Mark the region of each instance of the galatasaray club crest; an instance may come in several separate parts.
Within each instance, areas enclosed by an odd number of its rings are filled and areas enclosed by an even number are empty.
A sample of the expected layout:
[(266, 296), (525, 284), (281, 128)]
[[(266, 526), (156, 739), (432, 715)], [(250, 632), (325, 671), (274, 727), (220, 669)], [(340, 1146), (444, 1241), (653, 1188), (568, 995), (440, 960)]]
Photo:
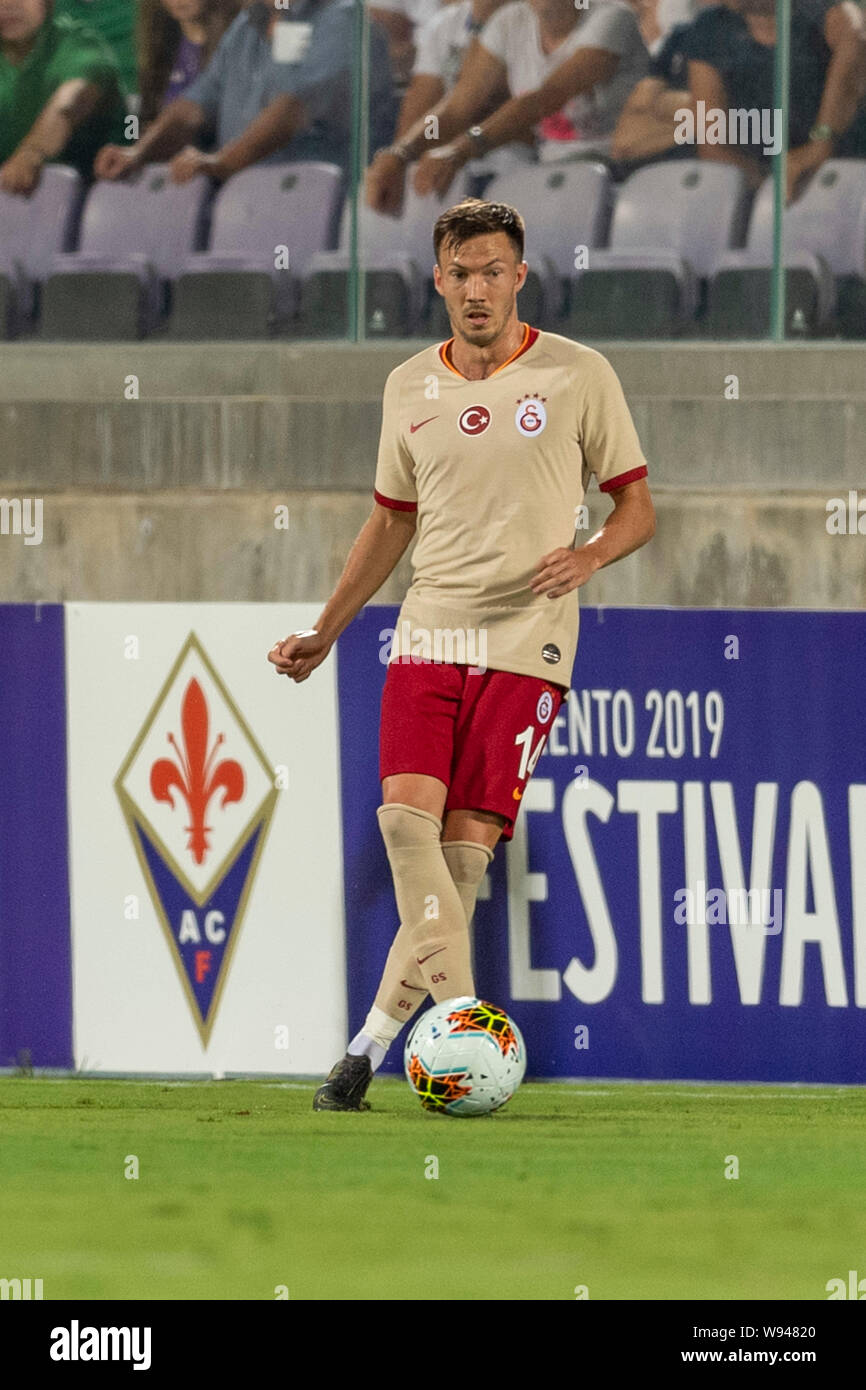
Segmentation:
[(253, 882), (277, 796), (272, 773), (262, 751), (195, 634), (190, 633), (114, 782), (134, 847), (193, 1014), (203, 1045), (207, 1046), (248, 897)]

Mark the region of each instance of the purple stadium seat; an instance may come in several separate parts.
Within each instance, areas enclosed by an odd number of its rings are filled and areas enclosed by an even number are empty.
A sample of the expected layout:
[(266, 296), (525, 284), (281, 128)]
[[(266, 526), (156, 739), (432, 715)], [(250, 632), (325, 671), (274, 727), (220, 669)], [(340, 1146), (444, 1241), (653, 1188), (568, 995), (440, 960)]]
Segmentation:
[[(834, 275), (865, 275), (866, 271), (866, 160), (832, 159), (822, 165), (798, 199), (785, 209), (783, 225), (783, 249), (786, 257), (794, 253), (807, 252), (820, 257)], [(773, 261), (773, 221), (774, 203), (772, 178), (766, 178), (757, 194), (749, 224), (746, 246), (751, 258), (750, 264), (771, 266)], [(713, 267), (718, 268), (719, 258)]]
[(15, 331), (29, 322), (32, 312), (34, 286), (46, 277), (53, 257), (73, 245), (83, 193), (82, 181), (76, 170), (63, 165), (49, 165), (43, 171), (37, 190), (30, 198), (0, 193), (0, 277), (5, 277), (13, 292), (10, 331)]
[[(575, 329), (587, 322), (593, 333), (617, 336), (668, 336), (683, 332), (693, 323), (698, 304), (698, 280), (710, 274), (720, 253), (741, 241), (749, 196), (744, 173), (735, 166), (697, 160), (669, 160), (637, 170), (619, 188), (613, 213), (609, 247), (589, 252), (587, 269), (579, 270), (574, 280)], [(608, 295), (610, 326), (605, 324), (604, 284), (615, 285), (608, 277), (616, 277), (617, 293)], [(655, 317), (641, 307), (655, 300)]]
[(610, 176), (605, 166), (593, 161), (577, 161), (560, 165), (527, 166), (499, 176), (488, 185), (484, 195), (486, 199), (511, 204), (521, 211), (527, 223), (527, 259), (546, 257), (560, 277), (568, 280), (574, 273), (576, 248), (580, 246), (591, 248), (603, 246), (606, 240), (612, 197)]
[[(419, 197), (411, 187), (411, 172), (400, 217), (377, 213), (361, 202), (358, 209), (358, 259), (368, 274), (366, 304), (366, 332), (401, 337), (420, 330), (426, 306), (428, 281), (433, 265), (432, 229), (438, 215), (462, 195), (462, 187), (444, 197)], [(303, 316), (302, 331), (312, 337), (327, 333), (326, 320), (338, 337), (345, 329), (351, 250), (351, 209), (347, 203), (342, 214), (339, 250), (318, 252), (307, 265), (302, 296)], [(317, 308), (309, 310), (313, 300)]]
[(210, 244), (206, 251), (185, 258), (176, 281), (171, 329), (172, 336), (183, 338), (207, 336), (263, 336), (285, 323), (296, 304), (299, 280), (313, 255), (334, 245), (343, 193), (343, 172), (338, 166), (310, 161), (253, 167), (229, 179), (214, 202)]
[[(814, 301), (814, 309), (809, 327), (815, 332), (825, 332), (830, 329), (836, 309), (836, 291), (834, 278), (827, 264), (821, 256), (802, 250), (798, 251), (784, 248), (783, 258), (786, 271), (811, 281)], [(761, 247), (748, 247), (727, 252), (718, 257), (711, 283), (711, 298), (726, 276), (736, 276), (741, 295), (747, 293), (749, 285), (757, 282), (748, 272), (760, 272), (762, 280), (769, 280), (773, 259), (772, 248), (768, 253)], [(765, 332), (768, 331), (769, 319), (765, 316)]]
[[(611, 226), (610, 249), (617, 253), (638, 252), (644, 255), (655, 251), (676, 252), (700, 278), (710, 274), (717, 257), (729, 248), (742, 243), (748, 199), (744, 173), (735, 166), (696, 159), (663, 162), (638, 170), (623, 183), (618, 193)], [(593, 264), (599, 264), (598, 258), (591, 258)]]
[[(411, 257), (422, 273), (428, 274), (432, 269), (434, 257), (432, 241), (433, 226), (439, 215), (465, 194), (465, 180), (460, 179), (445, 196), (419, 196), (411, 187), (414, 168), (409, 171), (401, 216), (395, 217), (375, 212), (362, 201), (359, 206), (359, 247), (362, 260), (367, 252), (381, 257), (388, 254)], [(349, 207), (344, 210), (339, 249), (349, 251), (351, 224)]]
[(43, 304), (43, 331), (49, 336), (76, 337), (76, 302), (87, 301), (82, 321), (88, 327), (85, 336), (105, 336), (99, 326), (117, 331), (117, 301), (111, 298), (131, 289), (130, 276), (140, 285), (136, 310), (137, 328), (129, 324), (129, 332), (147, 332), (155, 326), (160, 316), (163, 284), (178, 273), (185, 257), (202, 242), (211, 183), (203, 174), (181, 186), (170, 181), (167, 165), (150, 165), (128, 179), (96, 182), (87, 196), (82, 215), (78, 250), (52, 258)]
[[(782, 229), (782, 255), (793, 293), (808, 296), (809, 308), (800, 312), (800, 326), (789, 312), (788, 331), (829, 332), (832, 328), (838, 307), (842, 313), (846, 306), (838, 300), (836, 279), (848, 282), (839, 288), (843, 299), (850, 300), (856, 291), (861, 306), (866, 296), (866, 160), (832, 159), (821, 165), (797, 200), (785, 208)], [(710, 303), (767, 282), (773, 262), (774, 191), (772, 178), (766, 178), (755, 197), (745, 249), (722, 253), (715, 259)]]
[(210, 188), (209, 181), (203, 174), (180, 186), (170, 180), (167, 165), (150, 165), (127, 179), (115, 182), (99, 181), (92, 187), (83, 210), (77, 256), (104, 260), (109, 266), (122, 265), (126, 256), (144, 256), (162, 279), (171, 279), (184, 259), (203, 239), (205, 214)]
[(554, 327), (563, 309), (565, 287), (575, 270), (575, 259), (579, 247), (594, 248), (604, 245), (609, 224), (612, 196), (610, 175), (603, 164), (588, 160), (569, 163), (520, 166), (494, 178), (484, 191), (485, 199), (511, 204), (521, 211), (526, 221), (526, 259), (530, 270), (521, 298), (534, 322), (543, 327), (549, 319)]

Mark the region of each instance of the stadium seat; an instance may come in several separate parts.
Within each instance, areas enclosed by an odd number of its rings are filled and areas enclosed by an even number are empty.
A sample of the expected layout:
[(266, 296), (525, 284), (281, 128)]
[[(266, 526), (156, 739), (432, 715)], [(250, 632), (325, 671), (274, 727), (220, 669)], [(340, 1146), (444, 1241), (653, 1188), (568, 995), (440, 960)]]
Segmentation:
[[(400, 217), (379, 214), (360, 202), (358, 212), (358, 255), (365, 272), (364, 305), (365, 332), (370, 336), (405, 336), (422, 331), (432, 288), (432, 229), (438, 215), (462, 195), (460, 190), (444, 198), (419, 197), (411, 187), (411, 172)], [(349, 323), (351, 208), (345, 206), (338, 250), (317, 254), (311, 261), (302, 287), (298, 333), (312, 337), (345, 337)]]
[(574, 274), (576, 258), (580, 248), (594, 249), (606, 245), (613, 198), (611, 178), (605, 166), (594, 161), (577, 161), (559, 166), (528, 165), (498, 176), (486, 188), (484, 196), (491, 201), (504, 202), (526, 210), (527, 232), (526, 257), (530, 270), (520, 298), (521, 318), (543, 327), (556, 327), (565, 309), (567, 284)]
[(836, 299), (836, 331), (845, 338), (866, 338), (866, 160), (836, 159), (827, 162), (819, 169), (800, 198), (786, 210), (787, 233), (793, 247), (819, 254), (835, 279)]
[[(369, 251), (363, 257), (365, 280), (363, 304), (366, 336), (396, 337), (409, 335), (418, 330), (426, 298), (425, 281), (415, 261), (409, 256), (391, 252)], [(327, 338), (344, 338), (348, 332), (351, 253), (339, 250), (317, 254), (311, 259), (301, 292), (301, 306), (298, 331), (305, 336)]]
[(78, 251), (55, 256), (44, 289), (39, 331), (41, 338), (67, 340), (108, 340), (141, 338), (154, 329), (162, 315), (165, 284), (177, 271), (184, 257), (202, 241), (211, 182), (202, 175), (181, 186), (171, 182), (166, 165), (153, 165), (120, 182), (97, 182), (87, 195), (82, 216)]
[[(793, 336), (811, 336), (836, 331), (847, 337), (866, 337), (866, 161), (834, 159), (821, 166), (798, 199), (785, 209), (783, 228), (783, 256), (786, 269), (786, 331)], [(710, 285), (706, 329), (711, 336), (765, 337), (768, 333), (773, 252), (773, 182), (768, 178), (761, 186), (752, 212), (746, 249), (719, 256)]]
[(614, 207), (609, 248), (589, 252), (586, 266), (572, 280), (569, 312), (564, 327), (576, 337), (652, 338), (676, 336), (692, 328), (698, 304), (699, 280), (709, 274), (722, 251), (741, 243), (748, 203), (745, 175), (736, 167), (697, 160), (670, 160), (639, 169), (622, 184)]
[(43, 171), (37, 190), (28, 198), (0, 192), (0, 338), (14, 336), (32, 326), (36, 300), (36, 288), (44, 280), (53, 257), (73, 245), (83, 193), (82, 181), (76, 170), (63, 165), (49, 165)]
[[(704, 331), (710, 338), (766, 338), (770, 332), (772, 293), (772, 271), (765, 251), (748, 249), (727, 253), (719, 259), (716, 272), (710, 281)], [(796, 338), (819, 336), (833, 331), (836, 297), (833, 276), (822, 258), (807, 252), (786, 252), (784, 256), (785, 272), (786, 334)]]
[(296, 312), (299, 282), (313, 255), (335, 244), (343, 190), (343, 172), (336, 164), (298, 163), (255, 167), (232, 177), (219, 192), (214, 204), (209, 250), (186, 258), (174, 287), (169, 336), (176, 339), (238, 338), (258, 339), (289, 328), (292, 315)]

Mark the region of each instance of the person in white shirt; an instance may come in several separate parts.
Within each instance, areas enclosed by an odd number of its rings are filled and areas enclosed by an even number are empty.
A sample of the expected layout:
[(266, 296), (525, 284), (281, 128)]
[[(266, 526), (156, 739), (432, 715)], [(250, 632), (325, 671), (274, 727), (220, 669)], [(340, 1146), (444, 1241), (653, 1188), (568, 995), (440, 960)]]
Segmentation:
[(405, 164), (419, 158), (413, 184), (418, 194), (445, 194), (459, 170), (469, 161), (499, 147), (517, 142), (534, 145), (541, 160), (608, 153), (614, 126), (630, 91), (648, 70), (648, 57), (633, 9), (621, 0), (600, 0), (588, 10), (576, 9), (573, 0), (517, 0), (500, 8), (486, 24), (476, 44), (467, 52), (457, 84), (428, 116), (402, 135), (390, 151)]
[[(444, 5), (423, 26), (417, 36), (415, 60), (411, 80), (401, 103), (396, 132), (397, 142), (436, 107), (457, 83), (465, 54), (492, 15), (506, 0), (458, 0)], [(402, 206), (407, 162), (391, 147), (378, 152), (367, 171), (366, 194), (368, 204), (377, 211), (397, 216)]]

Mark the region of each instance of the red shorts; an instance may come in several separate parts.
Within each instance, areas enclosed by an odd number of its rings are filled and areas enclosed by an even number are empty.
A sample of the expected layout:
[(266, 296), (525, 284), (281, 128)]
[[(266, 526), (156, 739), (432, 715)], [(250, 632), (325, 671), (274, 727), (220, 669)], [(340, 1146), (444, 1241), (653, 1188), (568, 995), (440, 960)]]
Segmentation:
[(405, 772), (435, 776), (449, 788), (444, 809), (484, 810), (505, 817), (502, 839), (511, 840), (520, 802), (567, 689), (537, 677), (496, 670), (477, 671), (467, 665), (396, 661), (389, 663), (382, 699), (380, 731), (380, 779)]

